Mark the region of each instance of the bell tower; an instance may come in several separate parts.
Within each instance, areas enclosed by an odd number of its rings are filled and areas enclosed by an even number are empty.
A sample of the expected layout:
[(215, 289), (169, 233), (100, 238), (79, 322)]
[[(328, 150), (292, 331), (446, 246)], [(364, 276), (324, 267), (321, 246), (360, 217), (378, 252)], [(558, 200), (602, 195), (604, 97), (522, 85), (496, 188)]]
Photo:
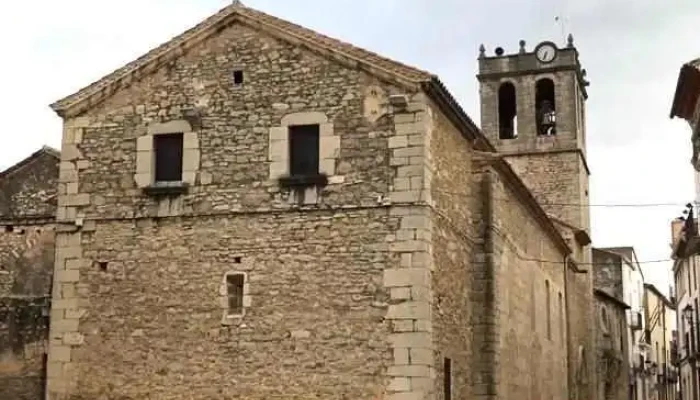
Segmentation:
[(519, 52), (505, 55), (503, 48), (497, 47), (494, 55), (487, 55), (483, 44), (480, 49), (478, 79), (480, 83), (481, 113), (481, 125), (485, 134), (528, 186), (547, 213), (565, 222), (590, 233), (588, 203), (589, 171), (586, 159), (585, 122), (585, 105), (588, 83), (585, 79), (586, 72), (581, 67), (578, 53), (573, 43), (573, 37), (569, 35), (566, 46), (559, 49), (555, 43), (547, 41), (538, 44), (532, 51), (527, 51), (525, 41), (520, 41)]

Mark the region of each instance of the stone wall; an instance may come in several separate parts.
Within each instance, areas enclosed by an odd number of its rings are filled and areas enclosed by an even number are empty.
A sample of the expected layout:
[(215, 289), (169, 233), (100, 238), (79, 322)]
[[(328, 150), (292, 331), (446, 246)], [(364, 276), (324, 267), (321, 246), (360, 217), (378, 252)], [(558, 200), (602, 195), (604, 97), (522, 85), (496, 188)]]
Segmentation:
[(433, 203), (431, 208), (433, 261), (433, 301), (432, 308), (434, 339), (436, 344), (435, 360), (436, 372), (436, 399), (443, 399), (445, 382), (444, 367), (446, 357), (451, 363), (452, 399), (473, 398), (487, 394), (487, 382), (480, 382), (479, 375), (488, 371), (493, 354), (486, 349), (489, 338), (486, 332), (480, 332), (488, 323), (490, 315), (486, 305), (491, 293), (485, 292), (484, 283), (489, 279), (485, 276), (483, 259), (478, 260), (476, 254), (480, 252), (482, 235), (477, 229), (482, 210), (481, 191), (472, 166), (473, 146), (436, 107), (432, 106), (431, 118), (434, 129), (430, 143), (430, 155), (432, 176), (430, 189)]
[(0, 220), (29, 217), (52, 217), (55, 210), (55, 197), (57, 190), (58, 166), (58, 156), (49, 149), (42, 149), (18, 165), (16, 169), (12, 169), (0, 174)]
[(627, 327), (625, 313), (625, 309), (620, 304), (605, 297), (597, 295), (595, 304), (597, 328), (596, 333), (596, 352), (597, 398), (607, 400), (624, 400), (629, 398), (629, 381), (630, 375), (628, 355), (628, 346), (626, 336)]
[[(401, 398), (411, 392), (428, 394), (435, 373), (427, 361), (432, 350), (429, 304), (431, 258), (428, 213), (417, 204), (424, 198), (426, 128), (418, 123), (425, 108), (422, 96), (409, 93), (408, 115), (387, 115), (387, 96), (399, 90), (361, 72), (235, 23), (159, 70), (124, 89), (80, 117), (65, 119), (60, 180), (56, 259), (48, 373), (51, 399), (140, 399), (150, 395), (163, 399), (177, 399), (187, 389), (195, 400), (215, 397), (282, 398)], [(290, 190), (281, 189), (271, 167), (285, 152), (272, 137), (288, 120), (303, 120), (320, 115), (333, 126), (328, 137), (340, 145), (324, 158), (329, 183), (310, 204), (299, 206)], [(157, 199), (144, 195), (138, 183), (140, 142), (154, 125), (186, 120), (193, 159), (187, 161), (188, 193), (173, 198)], [(239, 321), (222, 321), (221, 282), (226, 272), (243, 272), (247, 278), (244, 315)], [(233, 85), (233, 70), (243, 70), (244, 84)]]
[(593, 261), (595, 268), (592, 269), (594, 277), (594, 288), (601, 289), (619, 299), (624, 299), (622, 270), (623, 270), (622, 257), (616, 254), (594, 248), (592, 251)]
[(45, 358), (46, 350), (45, 343), (48, 336), (48, 298), (19, 297), (15, 298), (3, 297), (0, 301), (0, 399), (15, 400), (43, 400), (45, 380)]
[(511, 183), (500, 177), (494, 176), (493, 185), (493, 210), (495, 223), (493, 231), (495, 270), (498, 324), (498, 350), (500, 355), (496, 371), (496, 383), (505, 398), (528, 396), (532, 400), (546, 398), (562, 398), (568, 391), (566, 375), (567, 368), (566, 319), (564, 275), (565, 267), (564, 260), (566, 255), (555, 243), (515, 192)]
[(55, 208), (51, 200), (56, 193), (56, 179), (58, 175), (58, 158), (50, 151), (41, 150), (0, 175), (0, 264), (0, 399), (35, 400), (43, 399), (45, 383), (45, 361), (52, 273), (54, 257), (54, 238), (52, 213)]

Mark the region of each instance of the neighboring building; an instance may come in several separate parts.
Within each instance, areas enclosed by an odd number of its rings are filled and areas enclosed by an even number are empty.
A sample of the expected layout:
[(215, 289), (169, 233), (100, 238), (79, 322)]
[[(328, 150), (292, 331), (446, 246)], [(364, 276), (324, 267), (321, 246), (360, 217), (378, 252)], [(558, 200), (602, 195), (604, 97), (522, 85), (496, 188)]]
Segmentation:
[[(409, 67), (235, 3), (188, 31), (95, 83), (51, 106), (64, 120), (57, 217), (56, 252), (48, 373), (49, 400), (116, 398), (190, 398), (467, 399), (594, 399), (596, 390), (592, 275), (576, 265), (590, 260), (588, 207), (541, 206), (555, 202), (587, 204), (588, 187), (583, 118), (585, 83), (572, 40), (560, 50), (547, 43), (513, 56), (480, 57), (483, 135), (434, 75)], [(499, 139), (499, 123), (508, 121), (506, 104), (519, 110), (518, 139)]]
[(598, 399), (607, 400), (629, 400), (634, 393), (629, 390), (634, 387), (630, 382), (631, 378), (629, 337), (630, 331), (627, 318), (630, 307), (624, 302), (623, 277), (625, 270), (623, 257), (618, 254), (594, 248), (592, 253), (594, 265), (594, 291), (596, 302), (597, 335), (596, 339), (598, 386)]
[(663, 400), (676, 399), (678, 387), (678, 372), (672, 361), (671, 351), (675, 346), (673, 333), (676, 329), (676, 306), (654, 286), (650, 284), (645, 284), (646, 335), (651, 346), (651, 364), (652, 374), (647, 382), (648, 400)]
[[(689, 123), (691, 130), (691, 142), (693, 150), (691, 162), (696, 171), (700, 171), (700, 101), (697, 100), (700, 98), (700, 59), (696, 59), (685, 64), (681, 67), (678, 79), (670, 116), (671, 118), (678, 117), (684, 119)], [(697, 193), (700, 193), (700, 180), (696, 173), (696, 187)]]
[(7, 170), (0, 172), (0, 399), (25, 400), (39, 400), (44, 398), (46, 344), (48, 340), (48, 309), (51, 291), (51, 278), (54, 260), (54, 236), (53, 229), (58, 173), (59, 153), (49, 148), (43, 148)]
[(697, 398), (700, 394), (697, 359), (699, 354), (700, 346), (698, 339), (698, 323), (700, 319), (700, 282), (698, 278), (700, 266), (700, 257), (697, 253), (697, 221), (692, 210), (685, 220), (672, 222), (672, 236), (674, 265), (673, 271), (676, 295), (678, 337), (677, 338), (677, 360), (680, 371), (680, 388), (683, 399)]
[(646, 400), (646, 384), (648, 373), (645, 361), (650, 358), (651, 347), (645, 335), (644, 282), (644, 276), (633, 247), (615, 247), (609, 248), (594, 249), (594, 252), (603, 252), (599, 254), (613, 254), (620, 257), (618, 263), (620, 267), (620, 273), (622, 280), (622, 300), (631, 307), (627, 312), (627, 340), (630, 371), (630, 398), (634, 400)]

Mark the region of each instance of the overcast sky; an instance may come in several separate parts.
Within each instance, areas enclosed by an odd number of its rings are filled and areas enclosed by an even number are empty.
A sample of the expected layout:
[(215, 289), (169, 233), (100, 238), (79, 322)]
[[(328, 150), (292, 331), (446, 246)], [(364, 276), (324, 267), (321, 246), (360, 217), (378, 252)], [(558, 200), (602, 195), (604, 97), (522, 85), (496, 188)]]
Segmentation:
[[(495, 46), (503, 46), (508, 53), (517, 51), (519, 39), (525, 39), (529, 50), (541, 40), (552, 40), (564, 46), (566, 33), (572, 32), (590, 83), (587, 113), (589, 163), (591, 170), (591, 200), (593, 204), (679, 203), (669, 207), (593, 207), (592, 212), (593, 240), (595, 246), (634, 246), (641, 261), (669, 259), (670, 221), (681, 214), (683, 203), (694, 199), (693, 172), (690, 163), (690, 129), (684, 121), (668, 119), (680, 64), (700, 56), (700, 1), (694, 0), (585, 0), (510, 1), (493, 0), (245, 0), (244, 4), (438, 74), (477, 124), (479, 120), (478, 86), (475, 78), (479, 43), (484, 43), (491, 54)], [(229, 0), (64, 0), (60, 1), (38, 0), (0, 4), (0, 39), (4, 56), (0, 66), (0, 114), (3, 118), (2, 134), (7, 138), (0, 148), (0, 169), (4, 169), (45, 144), (60, 147), (61, 121), (48, 107), (50, 103), (86, 85), (181, 32), (228, 4)], [(670, 263), (643, 264), (647, 280), (667, 292)], [(556, 24), (557, 15), (566, 23)]]

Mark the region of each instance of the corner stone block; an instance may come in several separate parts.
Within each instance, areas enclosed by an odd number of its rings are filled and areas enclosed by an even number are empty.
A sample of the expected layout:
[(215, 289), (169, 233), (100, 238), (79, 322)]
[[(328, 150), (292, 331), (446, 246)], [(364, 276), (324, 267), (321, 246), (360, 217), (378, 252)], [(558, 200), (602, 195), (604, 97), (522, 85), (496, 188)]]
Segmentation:
[(431, 369), (429, 366), (417, 365), (407, 365), (405, 366), (390, 366), (387, 372), (389, 376), (398, 377), (419, 377), (430, 378), (431, 374)]
[(390, 193), (390, 201), (400, 203), (407, 203), (416, 202), (420, 201), (420, 191), (396, 191)]
[(67, 362), (71, 362), (71, 348), (68, 346), (59, 346), (53, 345), (55, 346), (50, 346), (49, 351), (49, 363)]
[(409, 319), (413, 320), (418, 319), (430, 319), (431, 315), (430, 303), (423, 301), (419, 302), (414, 301), (410, 302), (406, 302), (398, 304), (391, 304), (387, 310), (386, 319)]
[(73, 161), (82, 158), (82, 155), (75, 144), (64, 144), (61, 153), (61, 160), (66, 161)]
[(388, 395), (384, 398), (387, 400), (424, 400), (429, 399), (428, 395), (424, 392), (416, 392), (413, 391), (409, 392), (400, 392)]
[(410, 383), (410, 379), (405, 377), (393, 377), (387, 388), (390, 392), (409, 392), (411, 387)]
[(393, 348), (404, 348), (411, 349), (415, 348), (432, 349), (433, 345), (433, 338), (431, 334), (427, 332), (403, 332), (401, 333), (392, 333), (389, 337), (389, 342)]
[(408, 137), (404, 135), (400, 135), (402, 136), (393, 136), (389, 138), (388, 142), (388, 146), (390, 149), (403, 148), (408, 147)]
[(411, 348), (409, 350), (410, 354), (411, 364), (418, 365), (425, 365), (432, 366), (435, 361), (435, 355), (433, 349), (423, 348)]
[(390, 269), (384, 270), (384, 276), (383, 278), (384, 286), (390, 288), (398, 288), (410, 286), (422, 286), (429, 287), (431, 278), (429, 270), (422, 268), (402, 268), (398, 269)]
[(410, 356), (409, 349), (407, 348), (394, 348), (393, 350), (394, 360), (394, 364), (397, 365), (409, 365)]

